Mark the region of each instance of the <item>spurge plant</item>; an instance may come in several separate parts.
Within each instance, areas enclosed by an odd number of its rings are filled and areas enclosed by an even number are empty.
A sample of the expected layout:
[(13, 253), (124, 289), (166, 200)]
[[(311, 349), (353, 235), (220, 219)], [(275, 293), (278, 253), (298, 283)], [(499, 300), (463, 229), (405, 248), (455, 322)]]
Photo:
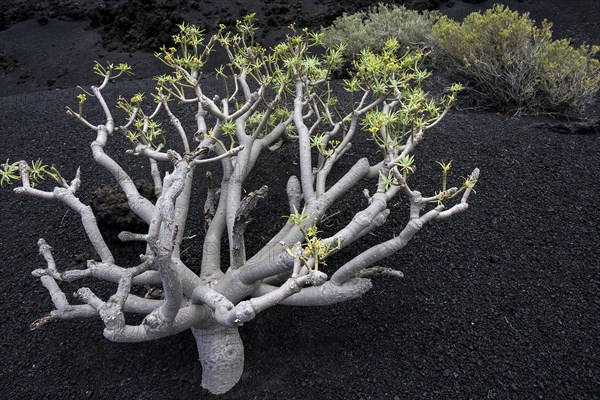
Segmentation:
[[(225, 393), (237, 383), (243, 372), (244, 348), (237, 329), (273, 305), (322, 306), (357, 298), (373, 287), (369, 276), (379, 273), (401, 276), (398, 270), (373, 266), (402, 249), (427, 224), (463, 212), (480, 172), (476, 169), (457, 187), (446, 188), (447, 169), (443, 177), (444, 187), (427, 197), (416, 190), (414, 149), (447, 113), (460, 87), (455, 85), (437, 102), (420, 88), (429, 74), (419, 67), (422, 53), (399, 54), (397, 41), (389, 39), (380, 53), (364, 51), (356, 57), (354, 74), (341, 84), (347, 92), (343, 101), (334, 96), (329, 74), (342, 63), (342, 48), (337, 47), (314, 53), (321, 37), (305, 30), (297, 32), (272, 49), (263, 48), (254, 42), (252, 16), (247, 16), (230, 31), (224, 26), (207, 41), (197, 27), (181, 24), (180, 33), (173, 38), (177, 47), (164, 47), (157, 57), (173, 71), (158, 78), (151, 108), (142, 94), (117, 101), (116, 107), (126, 114), (120, 124), (102, 91), (117, 77), (130, 72), (128, 65), (96, 65), (94, 69), (103, 81), (78, 95), (79, 105), (67, 112), (96, 135), (91, 146), (94, 161), (115, 178), (127, 198), (130, 209), (149, 225), (146, 232), (120, 232), (120, 241), (143, 241), (146, 249), (136, 265), (118, 265), (99, 228), (92, 209), (79, 199), (80, 172), (69, 182), (42, 161), (5, 163), (0, 171), (1, 184), (21, 182), (14, 192), (47, 200), (59, 200), (80, 215), (85, 232), (98, 255), (83, 269), (60, 270), (53, 257), (53, 250), (43, 238), (37, 244), (47, 266), (33, 271), (50, 293), (55, 309), (35, 324), (81, 317), (100, 317), (105, 324), (104, 337), (116, 342), (142, 342), (191, 330), (196, 339), (203, 372), (202, 385), (213, 393)], [(254, 208), (266, 194), (268, 187), (246, 192), (244, 186), (258, 159), (284, 142), (297, 144), (299, 175), (287, 178), (288, 217), (282, 220), (280, 230), (253, 256), (246, 251), (245, 230)], [(106, 143), (119, 135), (131, 143), (131, 153), (148, 161), (157, 197), (156, 204), (141, 196), (128, 172), (105, 151)], [(387, 222), (392, 199), (402, 196), (408, 205), (408, 221), (396, 236), (367, 248), (341, 264), (335, 257)], [(351, 192), (364, 189), (364, 185), (373, 185), (372, 194), (366, 189), (367, 204), (333, 234), (324, 238), (317, 227), (334, 203)], [(190, 208), (203, 203), (206, 227), (201, 265), (187, 265), (181, 248)], [(223, 80), (223, 94), (205, 92), (203, 71), (208, 56), (218, 44), (227, 55), (230, 63), (217, 70), (217, 77)], [(363, 130), (374, 142), (379, 160), (357, 159), (350, 168), (340, 169), (338, 162), (346, 156), (353, 140)], [(220, 186), (211, 188), (202, 203), (191, 194), (208, 163), (220, 165)], [(58, 283), (73, 282), (92, 277), (116, 284), (109, 296), (81, 286), (70, 299)], [(132, 288), (146, 285), (162, 288), (162, 299), (145, 298), (132, 293)], [(89, 121), (84, 110), (91, 98), (98, 104), (104, 117), (101, 123)], [(190, 127), (175, 115), (180, 106), (193, 106), (196, 114)], [(145, 315), (140, 324), (127, 323), (129, 312)], [(42, 179), (51, 177), (56, 187), (44, 190)], [(227, 243), (229, 259), (221, 259), (221, 243)]]

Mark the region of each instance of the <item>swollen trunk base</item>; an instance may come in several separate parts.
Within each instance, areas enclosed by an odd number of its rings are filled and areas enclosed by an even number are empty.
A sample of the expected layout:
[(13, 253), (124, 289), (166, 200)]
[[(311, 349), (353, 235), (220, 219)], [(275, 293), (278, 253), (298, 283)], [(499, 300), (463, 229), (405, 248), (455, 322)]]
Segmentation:
[(202, 367), (202, 387), (214, 394), (221, 394), (230, 390), (239, 380), (243, 372), (244, 362), (244, 351), (243, 344), (237, 329), (227, 328), (215, 324), (201, 329), (192, 329), (198, 347), (199, 357)]

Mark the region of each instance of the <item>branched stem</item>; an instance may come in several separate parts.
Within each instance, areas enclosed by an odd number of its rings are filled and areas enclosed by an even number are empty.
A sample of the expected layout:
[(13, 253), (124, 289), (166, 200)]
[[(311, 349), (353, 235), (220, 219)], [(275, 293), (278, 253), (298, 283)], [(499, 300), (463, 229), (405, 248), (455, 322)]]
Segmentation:
[[(0, 164), (0, 185), (21, 182), (14, 192), (48, 200), (60, 200), (80, 215), (85, 232), (100, 260), (88, 260), (86, 269), (58, 270), (50, 246), (41, 238), (37, 246), (47, 265), (32, 272), (47, 290), (56, 309), (33, 324), (37, 327), (52, 320), (99, 316), (105, 324), (104, 336), (113, 341), (136, 342), (165, 337), (191, 328), (197, 340), (204, 376), (203, 385), (214, 393), (224, 393), (236, 383), (243, 371), (243, 349), (237, 328), (275, 305), (318, 306), (356, 299), (372, 288), (372, 275), (403, 276), (397, 269), (375, 264), (401, 250), (428, 222), (448, 218), (466, 210), (480, 173), (477, 168), (455, 188), (449, 180), (450, 163), (439, 163), (442, 168), (442, 188), (425, 197), (418, 190), (416, 148), (448, 113), (455, 94), (438, 103), (420, 87), (429, 73), (420, 68), (421, 53), (400, 55), (398, 42), (388, 40), (379, 54), (366, 50), (357, 56), (351, 76), (343, 85), (353, 98), (351, 111), (338, 109), (329, 73), (342, 65), (342, 48), (314, 52), (321, 39), (304, 29), (269, 51), (255, 42), (252, 16), (245, 16), (230, 33), (223, 27), (204, 45), (202, 31), (192, 25), (180, 24), (180, 33), (172, 37), (177, 47), (163, 47), (157, 57), (172, 70), (170, 75), (157, 76), (156, 103), (148, 113), (141, 93), (128, 100), (120, 98), (116, 105), (128, 115), (118, 126), (103, 93), (109, 82), (131, 71), (126, 64), (95, 65), (94, 71), (103, 78), (101, 84), (79, 94), (79, 112), (68, 109), (68, 113), (96, 134), (91, 146), (94, 161), (110, 173), (125, 194), (130, 210), (148, 224), (147, 232), (120, 232), (120, 241), (143, 241), (146, 247), (138, 265), (118, 266), (91, 211), (76, 195), (82, 183), (79, 169), (69, 184), (55, 168), (33, 160)], [(262, 215), (271, 196), (285, 194), (275, 186), (267, 198), (267, 186), (251, 173), (262, 156), (297, 141), (297, 154), (275, 175), (292, 168), (285, 190), (290, 213), (266, 239), (266, 231), (246, 230), (250, 220), (265, 221)], [(140, 195), (131, 176), (105, 150), (114, 130), (129, 141), (131, 155), (148, 159), (157, 204)], [(217, 70), (217, 77), (236, 86), (224, 96), (204, 91), (204, 66), (215, 42), (220, 44), (229, 58), (229, 64)], [(200, 168), (210, 187), (204, 203), (204, 239), (201, 256), (187, 257), (199, 227), (187, 226), (189, 213), (200, 203), (194, 190)], [(409, 220), (399, 234), (369, 247), (362, 239), (391, 220), (397, 204), (403, 204)], [(73, 282), (91, 277), (117, 284), (112, 296), (80, 286), (75, 297), (83, 304), (71, 304), (58, 283)], [(354, 193), (365, 193), (366, 204), (344, 222), (345, 212), (332, 209), (339, 200)], [(340, 161), (363, 150), (352, 143), (358, 134), (369, 134), (375, 145), (370, 157), (380, 157), (372, 162), (364, 155), (345, 163)], [(84, 117), (84, 102), (92, 96), (105, 117), (103, 123), (95, 126)], [(159, 111), (169, 120), (182, 150), (176, 151), (158, 125)], [(196, 106), (191, 129), (173, 104)], [(134, 286), (148, 286), (157, 299), (141, 298), (131, 293)], [(128, 311), (145, 315), (141, 324), (128, 325), (125, 316)], [(260, 251), (248, 258), (246, 241), (252, 233)], [(337, 255), (352, 246), (359, 254), (342, 264)], [(46, 176), (57, 182), (52, 191), (37, 187)], [(322, 239), (323, 225), (337, 233)], [(284, 218), (288, 206), (279, 211)]]

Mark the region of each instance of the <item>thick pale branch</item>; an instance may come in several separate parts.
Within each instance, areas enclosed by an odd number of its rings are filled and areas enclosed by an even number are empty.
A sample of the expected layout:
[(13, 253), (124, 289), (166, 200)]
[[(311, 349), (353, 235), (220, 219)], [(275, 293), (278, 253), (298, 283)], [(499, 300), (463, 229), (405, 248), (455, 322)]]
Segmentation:
[(296, 95), (294, 102), (293, 120), (298, 132), (299, 158), (300, 156), (300, 178), (304, 199), (307, 204), (311, 202), (317, 197), (313, 186), (313, 179), (312, 162), (310, 136), (309, 131), (306, 125), (302, 114), (304, 103), (304, 97), (303, 93), (304, 89), (304, 85), (302, 81), (298, 80), (296, 83)]
[(175, 172), (165, 178), (165, 186), (169, 186), (157, 202), (157, 206), (160, 211), (161, 222), (157, 240), (151, 233), (147, 240), (154, 254), (154, 260), (160, 273), (165, 297), (165, 301), (154, 315), (157, 325), (172, 322), (177, 314), (180, 307), (183, 291), (181, 278), (179, 274), (177, 265), (178, 255), (175, 250), (181, 237), (179, 230), (183, 230), (182, 221), (186, 217), (189, 204), (189, 198), (180, 198), (183, 192), (189, 194), (189, 188), (191, 184), (191, 172), (188, 162), (180, 160), (176, 162)]
[(202, 136), (207, 133), (208, 129), (207, 131), (206, 117), (208, 113), (203, 107), (201, 103), (202, 102), (197, 102), (198, 106), (198, 110), (196, 114), (196, 122), (197, 128), (196, 135)]
[[(280, 244), (287, 236), (293, 228), (298, 226), (294, 222), (288, 219), (284, 226), (280, 229), (278, 233), (273, 236), (265, 246), (248, 261), (248, 263), (255, 263), (260, 260), (264, 260), (270, 257), (273, 257), (281, 252), (282, 248)], [(302, 196), (300, 184), (296, 176), (292, 175), (288, 180), (286, 190), (288, 195), (289, 209), (289, 213), (292, 214), (301, 209), (301, 204)]]
[(234, 156), (244, 149), (245, 147), (244, 145), (240, 145), (214, 157), (207, 159), (196, 159), (192, 162), (197, 165), (215, 162), (216, 161), (222, 160), (222, 159)]
[(211, 220), (206, 233), (203, 245), (202, 261), (200, 277), (204, 282), (214, 282), (221, 278), (223, 274), (221, 270), (221, 259), (220, 255), (221, 251), (221, 239), (226, 227), (226, 209), (229, 180), (224, 180), (221, 185), (219, 199), (217, 207)]
[(121, 330), (115, 330), (105, 329), (103, 333), (106, 338), (115, 342), (143, 342), (171, 336), (200, 324), (211, 317), (211, 311), (206, 307), (202, 305), (189, 305), (186, 307), (182, 308), (172, 322), (167, 326), (154, 327), (154, 322), (146, 321), (140, 325), (133, 326), (131, 325), (125, 325)]
[(214, 290), (205, 285), (201, 285), (196, 288), (193, 293), (191, 300), (193, 304), (205, 304), (209, 307), (214, 311), (222, 307), (226, 308), (228, 310), (232, 309), (235, 306), (226, 297)]
[(248, 194), (241, 202), (236, 212), (233, 230), (232, 263), (231, 268), (236, 269), (243, 265), (246, 261), (245, 242), (244, 235), (247, 224), (251, 221), (250, 214), (257, 205), (259, 200), (264, 198), (267, 194), (268, 190), (268, 186), (262, 186), (261, 188)]
[(248, 263), (236, 270), (229, 270), (222, 280), (213, 288), (225, 296), (230, 300), (235, 303), (246, 297), (256, 290), (256, 284), (263, 279), (286, 272), (291, 272), (294, 262), (294, 257), (285, 251), (277, 254), (270, 253), (268, 257), (258, 257), (256, 262)]
[[(91, 277), (110, 282), (118, 283), (124, 273), (128, 270), (111, 263), (103, 263), (92, 260), (88, 260), (87, 264), (87, 268), (82, 270), (78, 269), (70, 270), (61, 272), (57, 278), (62, 281), (71, 282), (77, 280)], [(148, 271), (133, 278), (132, 284), (140, 286), (149, 285), (157, 285), (161, 284), (161, 280), (157, 271)], [(36, 276), (40, 276), (50, 274), (45, 270), (39, 269), (32, 272)]]
[(317, 175), (317, 194), (319, 195), (325, 192), (326, 188), (326, 180), (334, 165), (343, 155), (350, 146), (350, 142), (356, 131), (358, 124), (358, 114), (354, 113), (352, 116), (350, 126), (339, 145), (335, 149), (331, 157), (327, 158)]
[(354, 186), (370, 172), (370, 166), (367, 158), (361, 158), (351, 167), (349, 171), (340, 178), (332, 187), (328, 189), (324, 195), (324, 197), (329, 205), (328, 207), (336, 200)]
[(149, 223), (151, 219), (154, 206), (149, 200), (140, 195), (133, 181), (125, 171), (110, 157), (103, 151), (107, 141), (108, 129), (104, 126), (99, 126), (96, 140), (92, 142), (91, 148), (95, 161), (109, 171), (124, 192), (128, 200), (128, 204), (130, 208), (134, 213), (142, 218), (145, 222)]
[[(300, 306), (324, 306), (354, 299), (360, 297), (372, 288), (372, 284), (369, 279), (361, 278), (354, 278), (346, 281), (339, 285), (337, 285), (329, 281), (321, 286), (317, 286), (305, 287), (299, 292), (281, 301), (281, 305)], [(277, 290), (277, 287), (265, 284), (261, 284), (253, 296), (262, 296), (270, 292)]]
[[(306, 227), (316, 224), (323, 216), (335, 201), (354, 186), (370, 172), (370, 166), (368, 160), (364, 158), (357, 161), (344, 176), (325, 193), (314, 202), (306, 206), (306, 213), (311, 216), (305, 223)], [(286, 243), (295, 243), (302, 240), (303, 235), (301, 230), (295, 223), (290, 226), (284, 227), (286, 231), (284, 235), (279, 234), (276, 236)], [(258, 263), (267, 258), (273, 259), (279, 252), (272, 239), (268, 244), (261, 249), (251, 260)]]
[(138, 144), (134, 151), (128, 150), (135, 155), (143, 155), (147, 157), (152, 161), (157, 161), (166, 162), (170, 160), (168, 154), (160, 151), (160, 146), (156, 150), (151, 147), (147, 144)]
[[(148, 299), (129, 294), (123, 307), (123, 312), (146, 315), (152, 312), (162, 305), (163, 301), (164, 300)], [(99, 315), (99, 311), (87, 304), (79, 304), (75, 305), (70, 305), (67, 307), (60, 310), (58, 308), (50, 312), (50, 317), (56, 319), (63, 319), (86, 318), (96, 317)], [(182, 307), (186, 306), (182, 303)]]
[(69, 304), (65, 294), (60, 289), (54, 278), (50, 276), (42, 276), (40, 279), (42, 284), (48, 291), (51, 297), (51, 299), (57, 311), (60, 313), (70, 310), (71, 308), (70, 304)]
[(84, 204), (69, 190), (61, 188), (55, 188), (54, 191), (55, 198), (62, 201), (81, 216), (81, 221), (90, 242), (103, 262), (108, 263), (114, 263), (114, 258), (105, 242), (99, 229), (96, 219), (90, 206)]
[(207, 194), (206, 199), (204, 205), (204, 223), (205, 231), (207, 231), (215, 215), (218, 199), (219, 201), (219, 190), (217, 186), (216, 186), (212, 177), (212, 172), (206, 172), (206, 176), (208, 183)]
[(21, 161), (21, 174), (23, 187), (15, 188), (16, 193), (29, 195), (50, 200), (60, 200), (80, 215), (83, 227), (91, 243), (103, 262), (110, 263), (114, 262), (114, 258), (103, 238), (98, 227), (96, 219), (90, 206), (83, 204), (74, 194), (75, 190), (79, 187), (79, 170), (76, 178), (68, 189), (60, 187), (56, 187), (52, 192), (47, 192), (32, 188), (30, 186), (27, 168), (22, 166), (27, 164)]
[[(252, 148), (253, 139), (249, 136), (244, 136), (239, 138), (243, 148), (239, 153), (238, 153), (232, 174), (229, 178), (228, 193), (225, 214), (226, 212), (226, 222), (229, 244), (230, 256), (233, 257), (233, 247), (234, 243), (233, 238), (234, 233), (233, 230), (235, 223), (235, 216), (240, 204), (242, 193), (242, 186), (250, 168), (249, 164)], [(230, 259), (230, 264), (233, 264), (233, 258)]]
[(162, 183), (161, 174), (159, 169), (156, 160), (150, 158), (149, 160), (151, 171), (151, 176), (153, 181), (154, 189), (154, 193), (157, 198), (161, 196), (162, 192)]
[(190, 153), (190, 148), (188, 139), (185, 131), (180, 121), (172, 112), (164, 95), (161, 100), (162, 103), (170, 119), (171, 124), (175, 127), (180, 136), (182, 143), (184, 147), (185, 153)]
[(386, 195), (382, 193), (377, 193), (371, 197), (371, 202), (367, 208), (356, 213), (352, 220), (346, 226), (331, 237), (324, 240), (327, 244), (334, 245), (338, 243), (341, 249), (346, 247), (384, 223), (389, 213), (387, 206), (388, 199)]
[(334, 273), (331, 278), (331, 282), (336, 285), (340, 285), (353, 277), (361, 270), (372, 265), (377, 262), (395, 253), (406, 246), (415, 234), (422, 229), (425, 224), (440, 213), (444, 206), (440, 206), (417, 219), (411, 219), (401, 233), (396, 237), (387, 241), (374, 246), (360, 254), (345, 264)]
[(101, 92), (101, 91), (106, 85), (108, 81), (106, 79), (100, 87), (92, 86), (92, 90), (97, 99), (100, 104), (102, 109), (104, 112), (106, 120), (105, 124), (106, 128), (111, 135), (115, 127), (114, 120), (111, 113), (109, 108)]
[(275, 305), (279, 304), (285, 299), (301, 291), (303, 287), (309, 279), (308, 275), (298, 277), (289, 279), (281, 286), (258, 297), (254, 297), (248, 300), (238, 303), (233, 309), (229, 310), (222, 320), (224, 325), (230, 327), (235, 327), (240, 326), (249, 321), (255, 318), (257, 314)]
[[(287, 120), (279, 124), (273, 128), (271, 132), (270, 132), (262, 138), (258, 140), (263, 149), (271, 146), (277, 140), (282, 138), (286, 131), (286, 127), (292, 122), (293, 118), (291, 115)], [(258, 157), (258, 152), (257, 155)]]

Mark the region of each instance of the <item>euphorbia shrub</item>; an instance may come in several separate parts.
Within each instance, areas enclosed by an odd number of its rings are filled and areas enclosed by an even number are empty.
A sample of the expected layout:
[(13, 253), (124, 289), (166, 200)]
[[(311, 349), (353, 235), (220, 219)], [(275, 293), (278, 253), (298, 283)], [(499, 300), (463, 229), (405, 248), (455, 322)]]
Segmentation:
[[(440, 189), (428, 195), (417, 190), (415, 148), (447, 113), (460, 87), (454, 85), (440, 103), (432, 99), (420, 86), (430, 73), (419, 67), (420, 53), (398, 56), (398, 42), (389, 39), (380, 53), (366, 51), (357, 56), (354, 74), (347, 81), (329, 81), (329, 75), (343, 60), (339, 47), (312, 54), (321, 37), (307, 31), (297, 32), (270, 50), (255, 43), (251, 15), (229, 30), (223, 27), (206, 42), (198, 27), (182, 24), (173, 47), (164, 47), (157, 56), (172, 72), (158, 77), (151, 107), (140, 93), (110, 105), (102, 92), (116, 78), (131, 71), (127, 65), (95, 65), (94, 70), (101, 78), (100, 84), (78, 95), (78, 105), (67, 112), (92, 133), (92, 156), (100, 167), (114, 177), (126, 196), (130, 209), (150, 226), (144, 232), (120, 232), (119, 240), (144, 242), (146, 251), (134, 265), (118, 265), (99, 228), (91, 208), (79, 199), (80, 173), (70, 183), (54, 168), (40, 162), (6, 162), (0, 171), (1, 184), (21, 182), (14, 192), (43, 200), (56, 199), (77, 212), (98, 257), (87, 261), (87, 268), (66, 270), (55, 262), (51, 246), (61, 249), (59, 238), (39, 239), (38, 247), (48, 266), (33, 271), (51, 295), (55, 310), (35, 323), (36, 328), (49, 321), (88, 317), (103, 319), (105, 338), (119, 342), (142, 342), (190, 330), (196, 338), (202, 369), (202, 385), (213, 393), (225, 393), (237, 383), (243, 371), (244, 349), (238, 330), (267, 308), (280, 304), (296, 306), (321, 306), (357, 298), (372, 288), (372, 274), (402, 275), (396, 270), (373, 265), (401, 250), (425, 225), (464, 211), (480, 172), (476, 169), (453, 188), (447, 182), (450, 163), (443, 163)], [(297, 174), (287, 177), (286, 193), (289, 217), (282, 220), (277, 233), (262, 243), (262, 249), (251, 255), (246, 247), (245, 232), (251, 216), (260, 227), (262, 218), (254, 209), (269, 189), (248, 187), (248, 180), (259, 157), (268, 157), (280, 141), (295, 143), (299, 161)], [(127, 170), (105, 151), (108, 141), (120, 138), (131, 143), (130, 153), (149, 162), (157, 200), (154, 204), (140, 194)], [(366, 193), (364, 204), (330, 236), (324, 236), (317, 227), (333, 204), (353, 192)], [(188, 211), (199, 207), (204, 210), (206, 230), (203, 238), (202, 261), (187, 260), (181, 248), (187, 229)], [(407, 222), (397, 235), (367, 246), (362, 238), (386, 223), (392, 201), (401, 197), (407, 208)], [(207, 58), (217, 45), (229, 56), (229, 63), (216, 71), (224, 84), (220, 93), (208, 93), (203, 72)], [(359, 158), (348, 168), (338, 163), (347, 155), (353, 139), (362, 134), (370, 135), (375, 151), (354, 148), (378, 159)], [(72, 297), (63, 290), (88, 277), (115, 283), (109, 294), (79, 286)], [(203, 172), (209, 163), (219, 166), (221, 172), (212, 174), (219, 184), (211, 186), (205, 199), (193, 197), (192, 187), (206, 183)], [(148, 285), (162, 288), (162, 298), (141, 298), (133, 288)], [(102, 120), (89, 120), (85, 110), (91, 100), (101, 109)], [(176, 115), (179, 105), (193, 108), (192, 124)], [(341, 84), (349, 94), (335, 99), (331, 87)], [(361, 251), (342, 262), (339, 256), (351, 246)], [(131, 323), (126, 312), (145, 315), (141, 323)], [(221, 258), (221, 245), (228, 246), (228, 257)]]

